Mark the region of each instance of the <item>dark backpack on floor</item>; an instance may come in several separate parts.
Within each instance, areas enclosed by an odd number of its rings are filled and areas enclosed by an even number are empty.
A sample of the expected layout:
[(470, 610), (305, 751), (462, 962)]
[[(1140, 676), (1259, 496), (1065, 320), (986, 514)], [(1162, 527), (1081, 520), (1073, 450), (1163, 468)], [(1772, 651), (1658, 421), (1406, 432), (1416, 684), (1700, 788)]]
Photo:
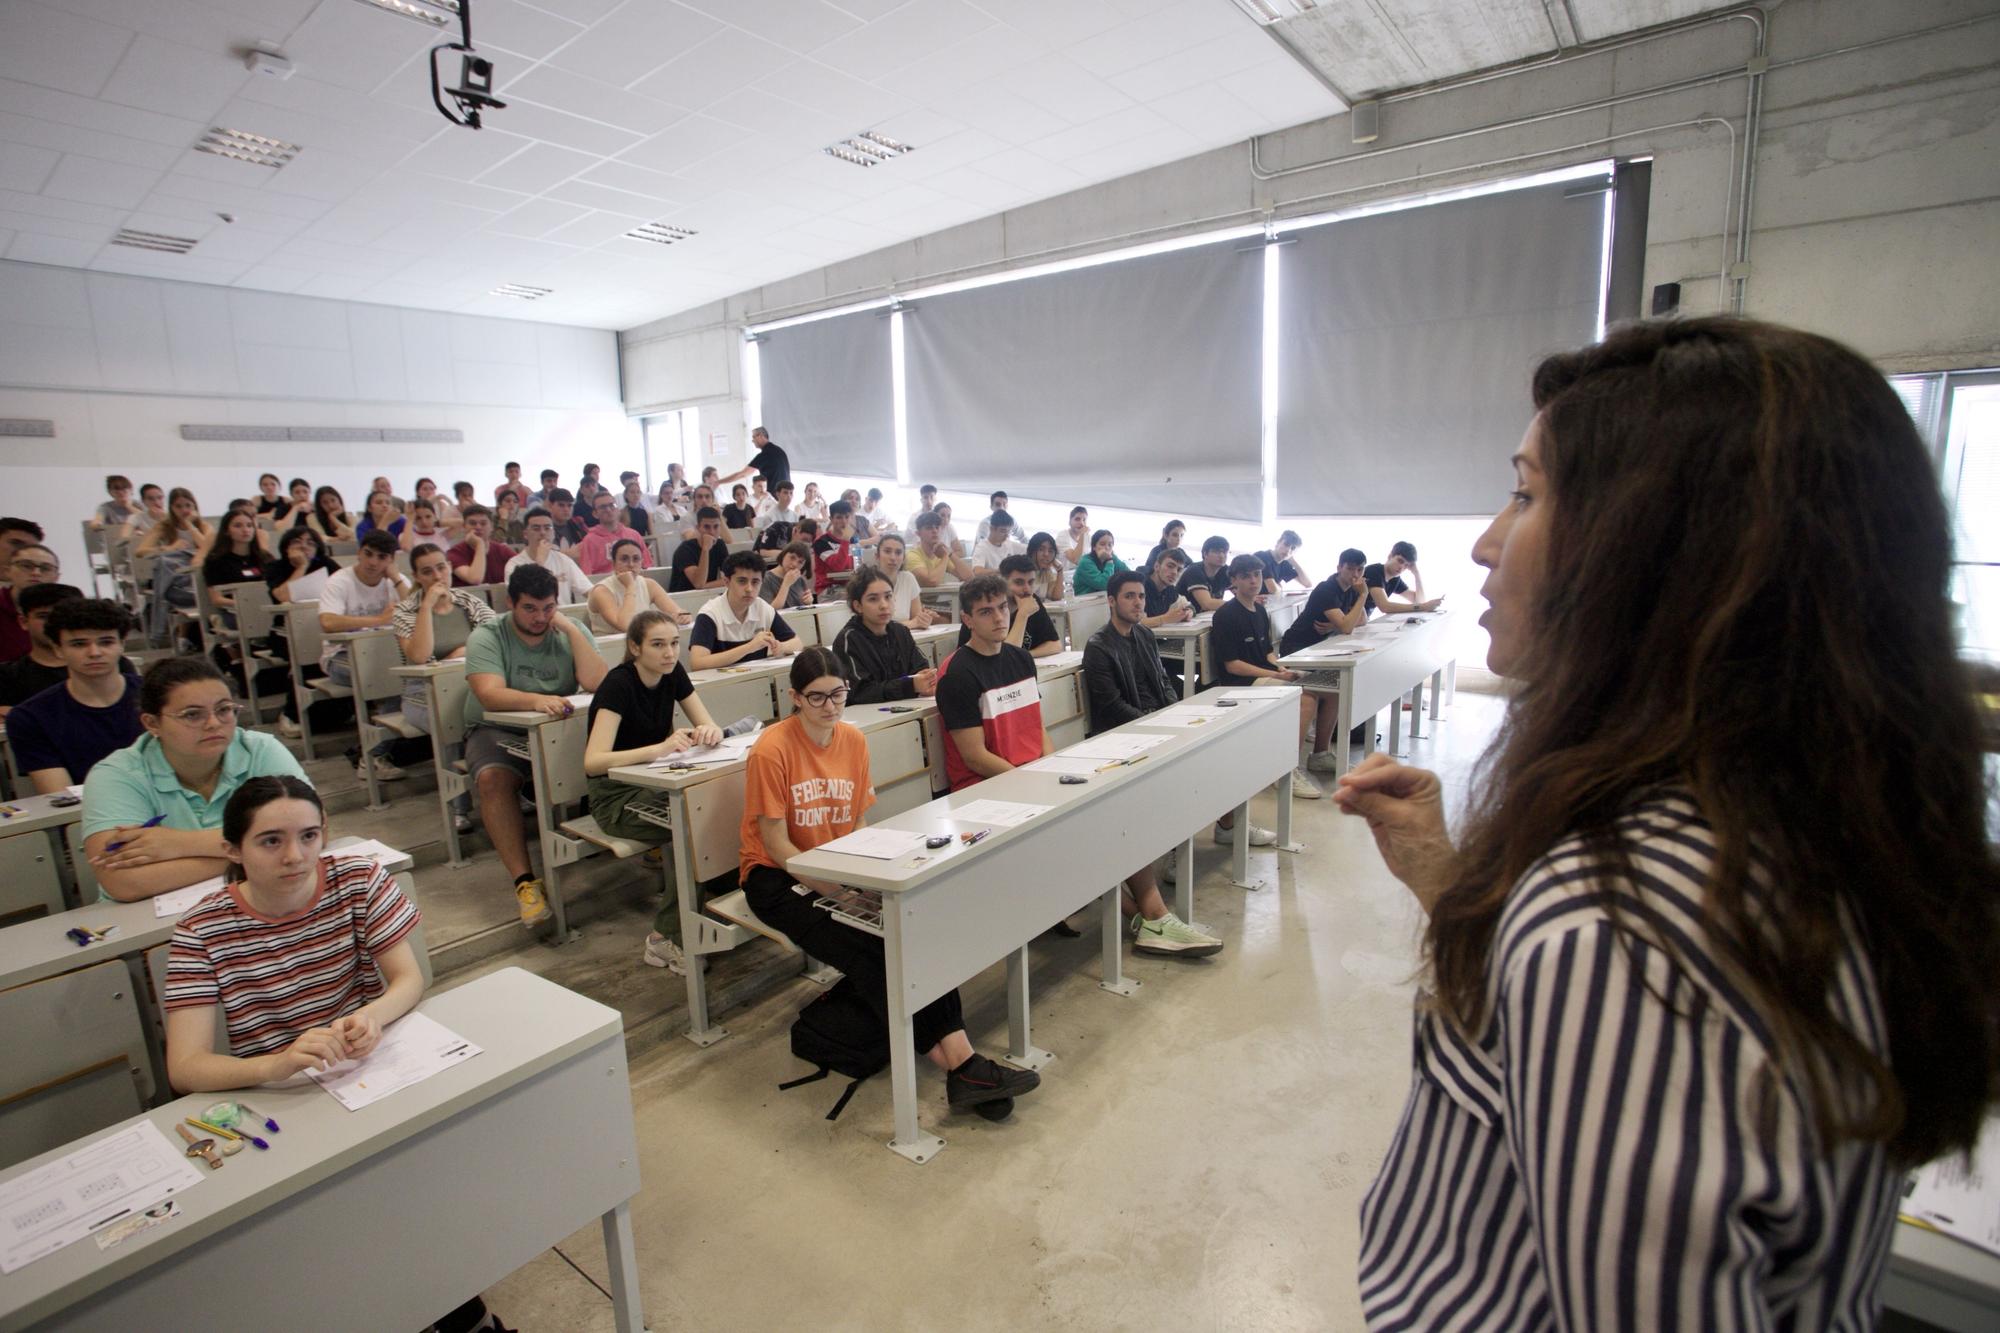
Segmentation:
[(887, 1035), (874, 1008), (865, 1003), (853, 981), (845, 976), (801, 1009), (790, 1030), (791, 1050), (796, 1057), (816, 1067), (816, 1072), (778, 1085), (782, 1091), (825, 1079), (831, 1071), (853, 1080), (824, 1118), (837, 1120), (861, 1082), (888, 1066), (890, 1058)]

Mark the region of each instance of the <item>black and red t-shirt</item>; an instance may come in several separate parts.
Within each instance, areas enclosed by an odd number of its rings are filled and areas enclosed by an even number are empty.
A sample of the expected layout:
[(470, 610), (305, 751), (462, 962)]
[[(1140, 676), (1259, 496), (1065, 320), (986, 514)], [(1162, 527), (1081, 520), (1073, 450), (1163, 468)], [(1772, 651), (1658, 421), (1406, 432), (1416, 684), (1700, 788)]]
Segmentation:
[(936, 699), (945, 734), (945, 764), (950, 787), (956, 791), (979, 781), (981, 776), (964, 763), (951, 732), (978, 726), (988, 752), (1018, 767), (1042, 756), (1043, 726), (1035, 661), (1025, 649), (1004, 643), (994, 656), (985, 656), (968, 647), (956, 650), (945, 659), (937, 684)]

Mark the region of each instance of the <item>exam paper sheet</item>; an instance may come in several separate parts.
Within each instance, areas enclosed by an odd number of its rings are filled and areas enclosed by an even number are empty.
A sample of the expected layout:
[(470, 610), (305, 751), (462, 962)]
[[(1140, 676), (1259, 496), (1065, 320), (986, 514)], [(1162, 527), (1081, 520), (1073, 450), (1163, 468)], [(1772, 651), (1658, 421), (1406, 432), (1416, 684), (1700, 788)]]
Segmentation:
[(179, 917), (210, 893), (224, 887), (225, 881), (223, 877), (217, 876), (186, 887), (157, 895), (151, 900), (156, 918)]
[(1081, 759), (1092, 759), (1101, 762), (1133, 759), (1157, 746), (1168, 743), (1173, 737), (1158, 734), (1123, 732), (1111, 732), (1069, 746), (1063, 753), (1068, 756)]
[(140, 1121), (113, 1132), (26, 1173), (0, 1182), (0, 1273), (8, 1274), (124, 1218), (141, 1214), (200, 1181), (202, 1172), (151, 1121)]
[(307, 1076), (349, 1110), (359, 1110), (483, 1052), (480, 1048), (421, 1013), (411, 1012), (386, 1029), (375, 1050), (361, 1061), (345, 1061), (325, 1071), (306, 1070)]
[(1929, 1163), (1913, 1175), (1900, 1211), (1956, 1238), (1992, 1253), (2000, 1254), (2000, 1129), (1993, 1120), (1989, 1120), (1969, 1164), (1954, 1154)]
[(927, 836), (922, 832), (874, 828), (860, 828), (820, 846), (816, 850), (836, 852), (875, 859), (892, 860), (923, 847)]
[(989, 799), (982, 799), (951, 809), (948, 816), (954, 820), (980, 823), (1004, 827), (1019, 825), (1053, 807)]

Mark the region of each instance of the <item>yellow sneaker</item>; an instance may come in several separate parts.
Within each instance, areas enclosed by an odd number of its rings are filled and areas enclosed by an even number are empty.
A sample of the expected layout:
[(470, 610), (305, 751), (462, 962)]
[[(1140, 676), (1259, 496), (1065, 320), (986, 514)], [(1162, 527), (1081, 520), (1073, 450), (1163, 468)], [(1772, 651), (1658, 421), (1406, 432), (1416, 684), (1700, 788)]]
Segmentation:
[(516, 883), (515, 889), (522, 926), (532, 928), (547, 920), (551, 914), (542, 889), (541, 880), (532, 879)]

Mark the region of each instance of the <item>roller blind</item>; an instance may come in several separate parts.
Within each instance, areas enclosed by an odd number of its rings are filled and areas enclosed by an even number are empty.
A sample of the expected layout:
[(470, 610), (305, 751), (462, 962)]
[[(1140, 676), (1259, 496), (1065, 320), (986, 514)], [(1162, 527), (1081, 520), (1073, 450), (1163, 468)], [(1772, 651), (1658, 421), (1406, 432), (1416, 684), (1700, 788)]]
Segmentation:
[(1261, 513), (1260, 332), (1263, 262), (1260, 250), (1239, 239), (921, 299), (910, 306), (902, 323), (911, 481), (979, 491), (1001, 486), (1012, 494), (1061, 502), (1163, 510), (1254, 521)]
[(1542, 354), (1587, 343), (1595, 338), (1600, 292), (1605, 197), (1572, 180), (1302, 229), (1280, 252), (1279, 373), (1276, 488), (1279, 515), (1475, 515), (1496, 509), (1510, 482), (1509, 460), (1532, 413), (1528, 375)]
[(795, 468), (862, 478), (892, 478), (896, 475), (889, 320), (886, 310), (874, 309), (770, 330), (759, 336), (758, 353), (762, 423), (786, 447)]

